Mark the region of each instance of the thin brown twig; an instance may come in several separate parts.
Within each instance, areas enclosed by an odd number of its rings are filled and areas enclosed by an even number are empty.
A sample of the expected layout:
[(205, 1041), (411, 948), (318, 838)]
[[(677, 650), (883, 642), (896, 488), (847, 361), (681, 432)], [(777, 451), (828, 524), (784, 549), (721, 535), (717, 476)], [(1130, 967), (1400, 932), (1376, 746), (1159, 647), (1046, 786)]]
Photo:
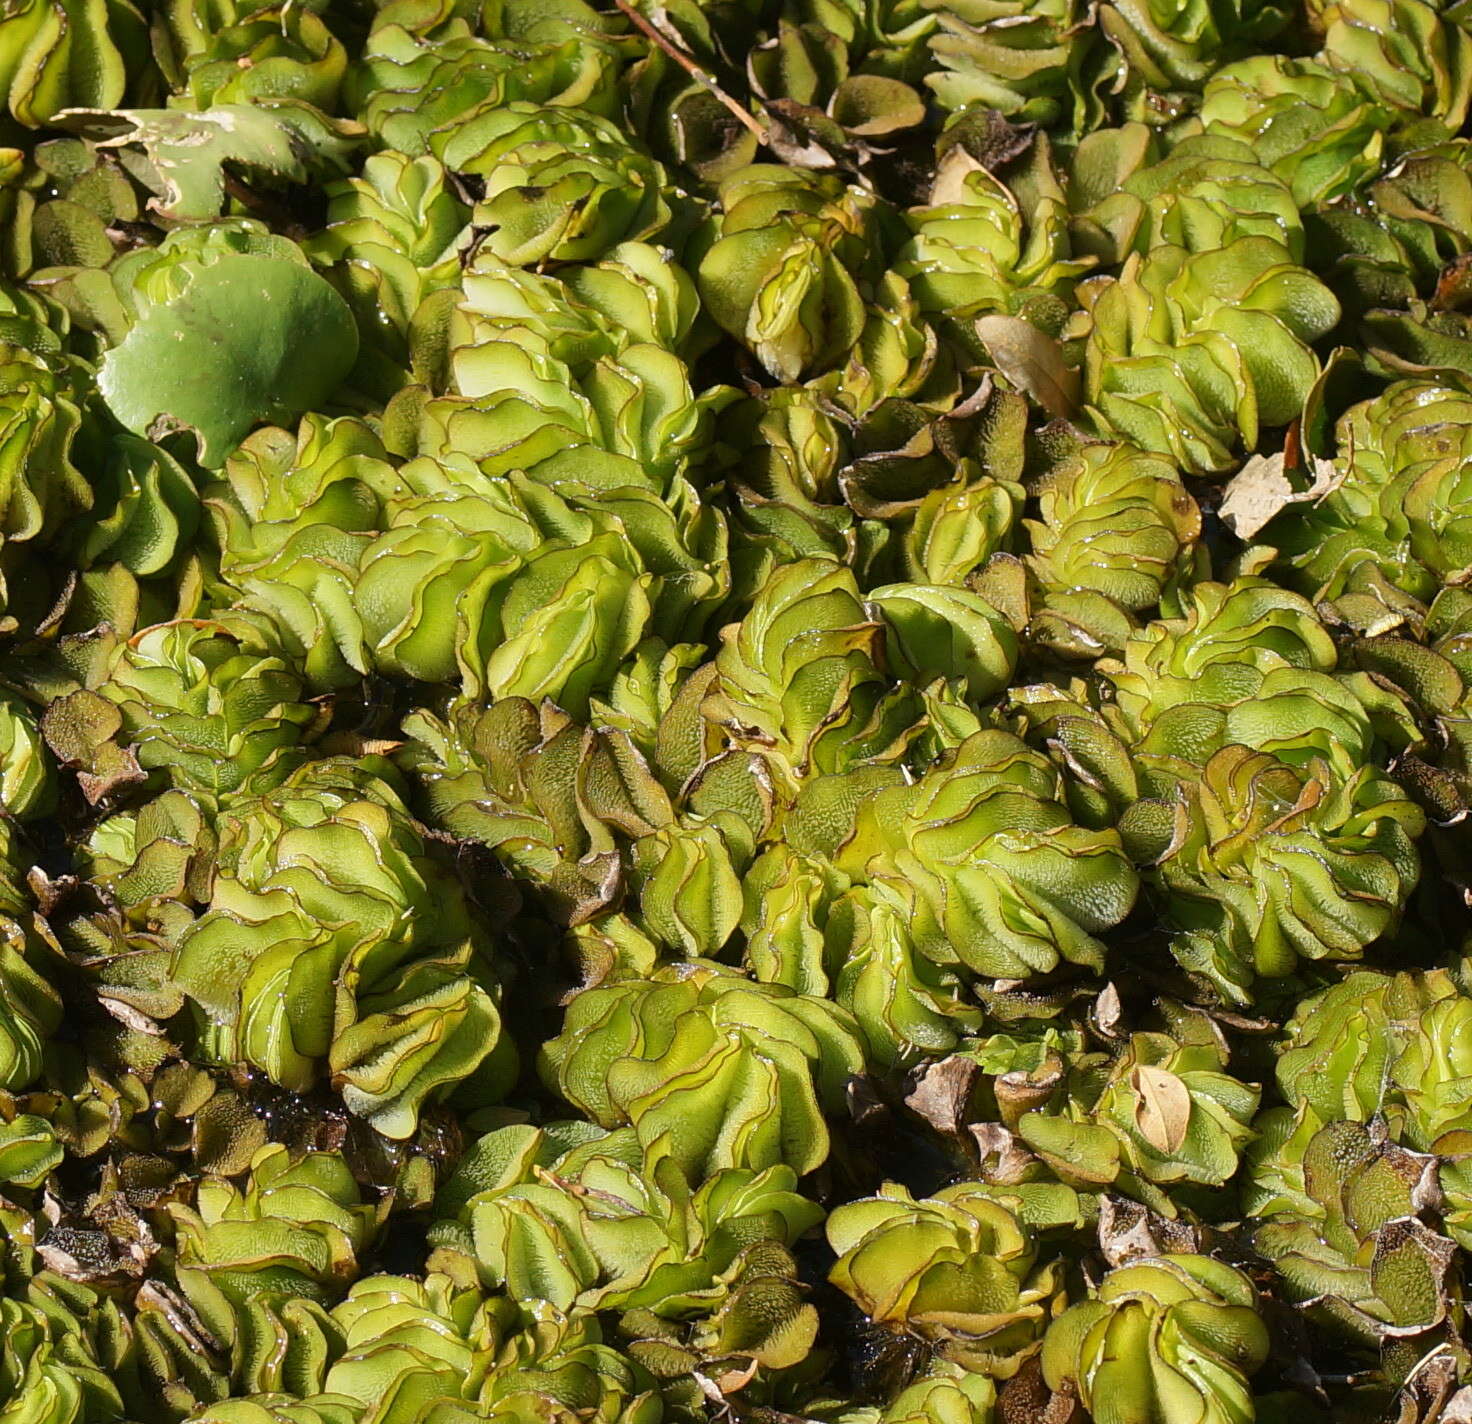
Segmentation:
[(723, 90), (711, 75), (702, 70), (693, 59), (677, 46), (627, 0), (614, 0), (615, 5), (640, 31), (724, 105), (738, 120), (764, 144), (770, 141), (766, 128), (738, 102)]

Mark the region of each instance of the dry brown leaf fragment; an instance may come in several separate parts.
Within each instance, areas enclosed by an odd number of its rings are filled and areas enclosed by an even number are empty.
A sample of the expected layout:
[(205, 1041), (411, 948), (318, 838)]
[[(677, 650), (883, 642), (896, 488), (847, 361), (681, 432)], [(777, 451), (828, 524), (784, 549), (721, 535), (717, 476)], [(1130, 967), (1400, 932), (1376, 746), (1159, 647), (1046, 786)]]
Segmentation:
[(725, 1370), (714, 1378), (713, 1382), (723, 1397), (739, 1392), (754, 1378), (759, 1367), (757, 1359), (752, 1357), (742, 1367)]
[(904, 1097), (905, 1104), (939, 1132), (955, 1137), (965, 1131), (968, 1101), (980, 1067), (975, 1060), (964, 1055), (953, 1055), (926, 1066), (918, 1076), (914, 1088)]
[(1245, 541), (1250, 540), (1280, 512), (1292, 504), (1315, 502), (1334, 489), (1343, 478), (1332, 462), (1319, 458), (1313, 460), (1313, 480), (1307, 489), (1296, 488), (1287, 471), (1285, 453), (1279, 452), (1272, 455), (1253, 455), (1227, 485), (1219, 510), (1220, 518), (1237, 537)]
[(1122, 1015), (1122, 1007), (1120, 995), (1116, 985), (1111, 979), (1096, 997), (1093, 1012), (1095, 1024), (1101, 1034), (1111, 1038), (1118, 1038)]
[(978, 318), (975, 324), (977, 333), (999, 371), (1016, 387), (1030, 396), (1051, 415), (1060, 419), (1070, 418), (1079, 406), (1080, 373), (1066, 364), (1060, 344), (1025, 320), (1005, 315), (989, 315)]
[(943, 206), (967, 202), (968, 195), (965, 185), (965, 178), (973, 172), (986, 171), (986, 165), (971, 154), (963, 145), (955, 144), (947, 150), (938, 162), (932, 181), (928, 197), (930, 206)]
[(1152, 1211), (1141, 1203), (1106, 1195), (1101, 1201), (1097, 1231), (1101, 1253), (1111, 1266), (1117, 1267), (1138, 1259), (1144, 1259), (1171, 1253), (1194, 1253), (1202, 1249), (1199, 1234), (1195, 1228), (1183, 1220), (1172, 1221)]
[(1166, 1070), (1148, 1065), (1139, 1065), (1131, 1072), (1131, 1084), (1139, 1099), (1135, 1114), (1136, 1125), (1148, 1144), (1161, 1153), (1171, 1154), (1179, 1150), (1185, 1140), (1192, 1106), (1189, 1090), (1178, 1076)]

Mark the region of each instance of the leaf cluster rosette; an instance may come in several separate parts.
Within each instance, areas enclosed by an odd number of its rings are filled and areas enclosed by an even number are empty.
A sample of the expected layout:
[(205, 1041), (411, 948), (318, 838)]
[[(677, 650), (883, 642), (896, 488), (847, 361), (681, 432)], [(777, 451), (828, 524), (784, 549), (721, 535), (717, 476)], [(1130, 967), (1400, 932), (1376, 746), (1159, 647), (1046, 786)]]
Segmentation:
[(412, 157), (392, 149), (366, 159), (362, 172), (330, 186), (326, 225), (313, 239), (309, 252), (315, 262), (327, 267), (353, 309), (364, 347), (383, 347), (385, 359), (405, 368), (409, 363), (409, 340), (413, 319), (426, 297), (454, 286), (470, 211), (451, 186), (449, 174), (431, 153)]
[(747, 961), (762, 977), (806, 989), (828, 983), (834, 996), (857, 1015), (872, 1059), (889, 1065), (954, 1047), (960, 1035), (979, 1024), (979, 1006), (969, 986), (973, 976), (1022, 979), (1096, 961), (1099, 932), (1128, 912), (1138, 881), (1113, 831), (1088, 831), (1059, 803), (1055, 768), (1008, 733), (982, 730), (959, 742), (919, 777), (908, 779), (883, 763), (817, 778), (801, 790), (787, 822), (788, 844), (771, 847), (755, 862), (748, 877), (744, 918)]
[(56, 786), (54, 762), (44, 739), (35, 709), (12, 693), (0, 699), (0, 804), (9, 815), (21, 822), (52, 813), (55, 804)]
[(1341, 1331), (1368, 1340), (1423, 1333), (1438, 1326), (1452, 1307), (1449, 1272), (1455, 1249), (1452, 1242), (1419, 1219), (1428, 1172), (1434, 1171), (1434, 1160), (1385, 1141), (1361, 1123), (1339, 1121), (1310, 1134), (1307, 1123), (1280, 1150), (1296, 1159), (1302, 1182), (1298, 1200), (1270, 1200), (1261, 1207), (1264, 1219), (1254, 1235), (1255, 1248), (1272, 1262), (1288, 1296), (1322, 1314)]
[(732, 729), (737, 740), (761, 747), (788, 784), (812, 770), (838, 770), (869, 752), (883, 750), (885, 731), (902, 734), (906, 707), (875, 663), (882, 626), (865, 611), (853, 574), (840, 564), (807, 559), (772, 572), (744, 618), (722, 630), (722, 644), (715, 661), (715, 681), (702, 706), (703, 715)]
[(282, 6), (258, 6), (249, 2), (212, 5), (177, 0), (163, 8), (162, 22), (152, 32), (154, 58), (173, 91), (169, 101), (174, 107), (207, 109), (217, 104), (286, 97), (301, 100), (329, 113), (336, 110), (339, 90), (348, 65), (348, 52), (321, 13)]
[[(423, 414), (419, 447), (424, 454), (455, 451), (459, 424), (472, 443), (458, 452), (472, 457), (488, 475), (519, 467), (531, 472), (556, 455), (559, 444), (594, 447), (611, 455), (646, 461), (662, 474), (699, 455), (708, 436), (704, 414), (722, 398), (718, 390), (697, 397), (685, 361), (699, 304), (690, 277), (649, 244), (631, 242), (614, 245), (599, 263), (569, 269), (558, 279), (520, 271), (488, 256), (475, 258), (463, 280), (464, 293), (448, 333), (453, 394), (466, 398), (470, 413), (456, 421), (452, 406), (433, 424)], [(501, 439), (483, 453), (481, 427), (494, 412), (507, 429)], [(620, 462), (607, 459), (609, 484), (633, 482), (627, 470), (619, 481), (611, 473)], [(446, 426), (437, 447), (426, 437), (436, 424)], [(549, 436), (566, 432), (556, 444)]]
[[(459, 681), (471, 695), (554, 697), (579, 713), (646, 632), (670, 628), (724, 594), (724, 525), (682, 480), (683, 448), (700, 448), (709, 414), (691, 395), (682, 362), (662, 347), (616, 339), (605, 319), (564, 295), (563, 285), (497, 268), (473, 289), (478, 308), (456, 316), (451, 330), (466, 327), (465, 343), (452, 353), (459, 392), (406, 407), (415, 421), (395, 436), (400, 466), (364, 426), (303, 424), (294, 450), (284, 433), (254, 436), (225, 469), (227, 488), (209, 502), (220, 518), (221, 568), (249, 615), (266, 619), (288, 646), (308, 649), (314, 683), (340, 687), (369, 670), (426, 681)], [(587, 272), (614, 312), (627, 292), (620, 264)], [(570, 460), (581, 467), (582, 479), (565, 477)], [(573, 331), (560, 335), (555, 324), (565, 316)], [(559, 382), (581, 376), (582, 390)]]
[(1127, 259), (1118, 276), (1090, 292), (1090, 328), (1086, 352), (1087, 399), (1104, 427), (1150, 451), (1172, 458), (1190, 472), (1202, 474), (1230, 467), (1234, 450), (1256, 448), (1260, 430), (1292, 421), (1319, 372), (1311, 345), (1339, 321), (1340, 307), (1330, 291), (1274, 238), (1249, 235), (1201, 254), (1168, 243)]
[(1398, 112), (1436, 120), (1450, 130), (1456, 130), (1464, 120), (1472, 93), (1471, 51), (1466, 31), (1420, 0), (1394, 0), (1390, 3), (1366, 3), (1362, 0), (1324, 5), (1316, 20), (1323, 33), (1322, 56), (1328, 65), (1351, 75), (1362, 88)]
[(785, 1249), (821, 1217), (821, 1209), (796, 1193), (797, 1173), (781, 1164), (759, 1170), (721, 1167), (693, 1188), (663, 1136), (643, 1148), (629, 1128), (606, 1134), (566, 1122), (539, 1129), (507, 1127), (475, 1143), (437, 1202), (445, 1216), (435, 1235), (441, 1251), (457, 1250), (471, 1257), (481, 1281), (518, 1299), (541, 1298), (560, 1310), (620, 1311), (624, 1330), (674, 1340), (697, 1321), (692, 1344), (700, 1354), (724, 1355), (720, 1342), (738, 1338), (762, 1364), (791, 1364), (806, 1356), (816, 1330), (816, 1315), (795, 1284), (796, 1267)]
[(819, 861), (787, 850), (772, 850), (756, 861), (745, 884), (746, 961), (763, 980), (782, 983), (807, 992), (824, 985), (858, 1020), (871, 1061), (890, 1065), (956, 1046), (963, 1034), (979, 1024), (981, 1011), (957, 968), (924, 956), (908, 931), (908, 903), (881, 885), (852, 887), (833, 899)]
[(1201, 765), (1211, 753), (1233, 744), (1265, 752), (1297, 766), (1317, 756), (1346, 770), (1370, 760), (1396, 704), (1357, 672), (1339, 670), (1337, 649), (1326, 627), (1306, 600), (1262, 578), (1247, 576), (1228, 585), (1204, 580), (1189, 591), (1177, 616), (1155, 619), (1129, 638), (1119, 659), (1101, 659), (1097, 669), (1111, 686), (1118, 717), (1109, 714), (1148, 775), (1167, 785), (1184, 765)]
[(364, 548), (382, 522), (382, 504), (399, 485), (381, 440), (365, 424), (347, 417), (332, 421), (308, 414), (293, 433), (273, 426), (258, 431), (240, 444), (225, 464), (220, 481), (205, 487), (205, 504), (219, 552), (218, 573), (238, 617), (263, 626), (304, 671), (313, 689), (343, 684), (367, 667), (362, 631), (351, 602), (355, 576)]
[(66, 1319), (48, 1314), (21, 1300), (7, 1299), (0, 1303), (0, 1327), (3, 1331), (3, 1343), (0, 1347), (0, 1402), (11, 1417), (44, 1424), (79, 1424), (84, 1421), (116, 1417), (122, 1410), (115, 1386), (90, 1358), (75, 1329), (68, 1329)]
[(194, 546), (202, 520), (196, 481), (180, 462), (154, 444), (127, 434), (114, 435), (105, 459), (93, 468), (93, 503), (88, 515), (77, 521), (66, 542), (76, 549), (83, 599), (91, 599), (119, 631), (194, 612), (203, 562)]
[(37, 931), (20, 905), (6, 907), (8, 912), (0, 922), (0, 1018), (0, 1084), (12, 1091), (27, 1087), (40, 1075), (46, 1043), (63, 1022), (63, 1002), (56, 983), (64, 965), (53, 937)]
[(311, 1395), (304, 1398), (281, 1392), (267, 1392), (228, 1399), (203, 1407), (189, 1415), (192, 1424), (350, 1424), (357, 1416), (356, 1402), (343, 1396)]
[(316, 720), (316, 711), (303, 700), (302, 684), (276, 648), (233, 635), (227, 626), (192, 619), (145, 628), (123, 645), (95, 692), (119, 708), (122, 723), (119, 736), (132, 747), (140, 767), (183, 789), (209, 794), (231, 793), (249, 779), (257, 788), (285, 778), (302, 756), (302, 742)]
[(1470, 1125), (1465, 1096), (1467, 1065), (1461, 1037), (1469, 1017), (1469, 1002), (1457, 977), (1441, 971), (1392, 975), (1362, 970), (1302, 1003), (1276, 1066), (1283, 1105), (1268, 1110), (1258, 1119), (1263, 1141), (1251, 1151), (1253, 1177), (1245, 1200), (1261, 1215), (1349, 1210), (1358, 1222), (1364, 1213), (1329, 1201), (1325, 1192), (1352, 1190), (1338, 1164), (1327, 1177), (1323, 1154), (1334, 1150), (1336, 1163), (1362, 1160), (1372, 1168), (1365, 1190), (1385, 1194), (1372, 1184), (1382, 1178), (1403, 1183), (1392, 1203), (1371, 1225), (1408, 1217), (1427, 1227), (1416, 1238), (1424, 1246), (1436, 1227), (1459, 1243), (1466, 1240), (1469, 1202), (1464, 1160)]
[(1114, 831), (1092, 831), (1076, 824), (1058, 798), (1055, 768), (1011, 734), (983, 730), (968, 738), (912, 783), (884, 786), (858, 803), (853, 834), (838, 847), (834, 864), (856, 881), (882, 887), (902, 909), (917, 951), (942, 965), (962, 965), (973, 973), (1002, 979), (1049, 973), (1061, 963), (1098, 964), (1102, 947), (1095, 935), (1122, 919), (1133, 903), (1138, 881)]
[(1185, 967), (1208, 977), (1227, 997), (1241, 1001), (1255, 976), (1277, 977), (1292, 973), (1299, 960), (1357, 958), (1371, 942), (1392, 930), (1419, 871), (1415, 840), (1424, 824), (1423, 814), (1398, 785), (1365, 766), (1346, 778), (1318, 759), (1302, 769), (1242, 746), (1227, 746), (1209, 758), (1198, 786), (1179, 801), (1169, 842), (1160, 848), (1158, 876), (1170, 920), (1181, 932), (1172, 949)]
[(420, 1280), (381, 1274), (360, 1279), (330, 1313), (333, 1326), (341, 1332), (341, 1347), (322, 1381), (326, 1392), (351, 1398), (367, 1420), (386, 1421), (399, 1417), (405, 1409), (424, 1409), (437, 1399), (457, 1400), (472, 1392), (486, 1372), (487, 1358), (500, 1347), (503, 1326), (494, 1307), (474, 1290), (458, 1285), (446, 1275), (433, 1273)]
[(1216, 250), (1248, 235), (1278, 240), (1301, 263), (1305, 249), (1304, 226), (1298, 203), (1288, 185), (1260, 162), (1249, 144), (1214, 134), (1186, 136), (1162, 155), (1159, 138), (1142, 123), (1094, 131), (1081, 141), (1070, 163), (1068, 196), (1073, 213), (1070, 228), (1074, 244), (1108, 262), (1120, 262), (1132, 250), (1144, 254), (1158, 246), (1179, 246), (1193, 252)]
[(1054, 180), (1044, 184), (1025, 220), (1015, 195), (968, 154), (960, 142), (942, 159), (927, 205), (905, 215), (914, 235), (896, 255), (893, 269), (908, 280), (922, 310), (963, 320), (988, 312), (1015, 313), (1042, 297), (1068, 298), (1078, 277), (1093, 264), (1072, 258), (1063, 191)]
[(1399, 381), (1375, 399), (1352, 406), (1338, 421), (1334, 487), (1312, 508), (1287, 512), (1272, 525), (1272, 536), (1289, 559), (1305, 590), (1314, 596), (1335, 598), (1374, 579), (1428, 603), (1443, 584), (1457, 581), (1472, 558), (1462, 536), (1461, 494), (1464, 393), (1433, 384)]
[(825, 1230), (838, 1259), (829, 1277), (875, 1325), (933, 1341), (942, 1356), (1005, 1379), (1035, 1347), (1052, 1314), (1055, 1295), (1061, 1285), (1057, 1265), (1039, 1259), (1038, 1244), (1029, 1228), (1000, 1202), (963, 1184), (918, 1200), (899, 1184), (887, 1183), (877, 1196), (845, 1203), (829, 1215)]
[(1187, 581), (1200, 565), (1201, 512), (1171, 462), (1124, 445), (1089, 445), (1053, 472), (1039, 491), (1036, 520), (1027, 523), (1032, 545), (1029, 566), (1042, 591), (1041, 606), (1034, 615), (1034, 637), (1040, 637), (1046, 619), (1049, 639), (1068, 651), (1102, 643), (1116, 647), (1131, 628), (1131, 617), (1156, 608), (1169, 588)]
[[(0, 465), (4, 478), (4, 495), (0, 507), (0, 595), (8, 606), (12, 597), (7, 586), (14, 579), (29, 585), (32, 566), (26, 546), (53, 544), (66, 525), (93, 506), (93, 488), (74, 462), (75, 444), (82, 427), (82, 409), (90, 394), (90, 373), (79, 359), (66, 351), (51, 321), (64, 326), (64, 317), (46, 312), (39, 302), (7, 296), (0, 303), (5, 308), (3, 340), (4, 374), (0, 379)], [(15, 616), (7, 614), (3, 621), (14, 628)]]
[(0, 69), (10, 115), (20, 124), (37, 129), (52, 122), (67, 107), (113, 107), (124, 99), (129, 61), (137, 59), (144, 40), (145, 22), (138, 10), (121, 0), (73, 0), (59, 11), (40, 3), (24, 4), (5, 16), (0, 35)]
[(244, 1189), (226, 1180), (201, 1182), (194, 1206), (173, 1208), (179, 1239), (178, 1264), (202, 1293), (247, 1296), (272, 1292), (328, 1299), (355, 1274), (355, 1252), (367, 1243), (372, 1225), (372, 1208), (361, 1204), (357, 1187), (344, 1163), (329, 1154), (310, 1154), (294, 1163), (285, 1148), (276, 1143), (261, 1149), (252, 1160)]
[(1106, 38), (1120, 50), (1131, 84), (1149, 92), (1195, 91), (1223, 64), (1240, 54), (1276, 40), (1292, 20), (1289, 8), (1272, 0), (1250, 0), (1246, 3), (1215, 3), (1139, 4), (1127, 2), (1102, 8), (1098, 22)]
[(962, 5), (927, 5), (937, 14), (938, 30), (928, 43), (937, 67), (925, 79), (944, 109), (964, 111), (972, 106), (994, 109), (1013, 120), (1084, 127), (1097, 109), (1096, 91), (1109, 79), (1111, 66), (1083, 7), (1056, 0), (1015, 3), (1010, 0), (970, 0)]
[(878, 215), (872, 197), (830, 178), (808, 177), (780, 166), (763, 164), (737, 170), (720, 183), (719, 212), (697, 239), (697, 274), (701, 299), (718, 326), (742, 343), (774, 378), (789, 383), (839, 365), (863, 332), (864, 301), (859, 282), (876, 275)]
[(1353, 77), (1318, 60), (1259, 55), (1227, 66), (1211, 78), (1203, 92), (1199, 118), (1206, 133), (1232, 138), (1252, 147), (1258, 161), (1289, 185), (1301, 209), (1334, 200), (1375, 174), (1392, 111), (1357, 85)]
[(1472, 884), (1472, 563), (1464, 514), (1472, 336), (1472, 25), (1436, 0), (619, 0), (14, 1), (0, 34), (0, 1415), (61, 1424), (1123, 1424), (1452, 1424), (1472, 1401), (1463, 1299), (1472, 1234), (1472, 988), (1462, 929)]
[(1053, 1388), (1069, 1382), (1086, 1409), (1113, 1409), (1118, 1417), (1166, 1421), (1181, 1417), (1226, 1424), (1255, 1417), (1249, 1379), (1266, 1360), (1269, 1344), (1251, 1281), (1233, 1266), (1199, 1255), (1163, 1255), (1120, 1266), (1106, 1275), (1095, 1294), (1066, 1310), (1050, 1328), (1043, 1349), (1043, 1372)]
[(824, 1107), (839, 1101), (845, 1079), (863, 1064), (862, 1046), (850, 1015), (833, 1003), (800, 995), (782, 986), (757, 983), (714, 965), (695, 962), (659, 970), (654, 977), (589, 989), (573, 1000), (562, 1033), (543, 1047), (542, 1066), (547, 1078), (565, 1098), (607, 1129), (631, 1125), (645, 1150), (662, 1137), (672, 1160), (693, 1176), (729, 1167), (760, 1171), (783, 1163), (801, 1173), (817, 1167), (829, 1152)]
[(458, 886), (432, 858), (393, 788), (367, 771), (329, 761), (309, 764), (272, 791), (233, 803), (219, 829), (218, 865), (208, 907), (178, 938), (171, 977), (213, 1020), (208, 1030), (229, 1062), (238, 1054), (283, 1086), (301, 1091), (330, 1069), (349, 1106), (391, 1136), (411, 1136), (421, 1107), (478, 1074), (488, 1089), (508, 1066), (488, 949)]
[(1188, 1199), (1194, 1187), (1223, 1187), (1235, 1176), (1241, 1151), (1252, 1138), (1251, 1124), (1260, 1096), (1259, 1090), (1230, 1076), (1220, 1043), (1205, 1035), (1179, 1045), (1162, 1033), (1136, 1033), (1110, 1062), (1084, 1055), (1073, 1060), (1069, 1074), (1047, 1101), (1016, 1118), (1016, 1133), (1063, 1182), (1083, 1190), (1111, 1185), (1168, 1216), (1175, 1213), (1171, 1190)]
[(511, 266), (528, 266), (550, 261), (596, 261), (622, 242), (654, 238), (668, 227), (674, 215), (666, 195), (669, 183), (662, 166), (642, 152), (610, 120), (558, 106), (537, 106), (513, 102), (487, 111), (430, 145), (450, 170), (481, 178), (485, 190), (474, 208), (473, 221), (484, 233), (485, 250)]
[(430, 152), (434, 143), (508, 103), (546, 104), (608, 116), (616, 108), (619, 61), (616, 45), (600, 36), (595, 27), (552, 18), (534, 35), (487, 34), (450, 6), (426, 7), (419, 13), (389, 8), (382, 12), (348, 73), (344, 92), (367, 126), (394, 150), (415, 159)]
[(943, 1365), (933, 1367), (923, 1376), (899, 1392), (881, 1417), (896, 1424), (909, 1420), (916, 1424), (940, 1424), (944, 1421), (974, 1420), (984, 1424), (991, 1424), (997, 1391), (996, 1385), (986, 1376), (955, 1367), (947, 1369)]

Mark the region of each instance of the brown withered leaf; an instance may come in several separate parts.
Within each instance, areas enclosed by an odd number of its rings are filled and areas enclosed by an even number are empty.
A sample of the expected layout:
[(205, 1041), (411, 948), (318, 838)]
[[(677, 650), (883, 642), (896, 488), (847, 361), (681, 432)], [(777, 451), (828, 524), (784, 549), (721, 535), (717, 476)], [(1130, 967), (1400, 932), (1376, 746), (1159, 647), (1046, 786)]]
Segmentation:
[(970, 1132), (981, 1160), (981, 1174), (984, 1180), (997, 1185), (1014, 1185), (1024, 1180), (1030, 1167), (1038, 1160), (1016, 1136), (1001, 1123), (982, 1123), (971, 1125)]
[(1428, 306), (1434, 311), (1465, 311), (1472, 307), (1472, 254), (1463, 254), (1448, 262), (1439, 275), (1436, 288)]
[(904, 1098), (905, 1104), (939, 1132), (948, 1136), (961, 1136), (965, 1131), (970, 1095), (980, 1069), (973, 1058), (957, 1054), (927, 1065), (918, 1075), (913, 1087)]
[(151, 1017), (123, 999), (99, 992), (97, 998), (98, 1004), (120, 1023), (133, 1030), (150, 1036), (163, 1037), (166, 1031)]
[(955, 144), (946, 150), (937, 164), (928, 197), (930, 206), (944, 206), (964, 203), (968, 200), (964, 181), (970, 173), (986, 170), (986, 165), (960, 144)]
[(1389, 1221), (1376, 1230), (1370, 1268), (1372, 1277), (1394, 1282), (1401, 1297), (1414, 1301), (1427, 1312), (1420, 1318), (1405, 1324), (1392, 1324), (1355, 1307), (1355, 1316), (1379, 1338), (1415, 1337), (1445, 1321), (1452, 1307), (1451, 1283), (1454, 1266), (1460, 1254), (1455, 1244), (1416, 1218)]
[(1183, 1220), (1172, 1221), (1153, 1212), (1140, 1203), (1107, 1195), (1101, 1202), (1098, 1224), (1100, 1251), (1111, 1266), (1117, 1267), (1134, 1260), (1172, 1253), (1194, 1253), (1200, 1249), (1199, 1233)]
[(64, 875), (53, 878), (40, 866), (33, 866), (27, 873), (27, 885), (35, 899), (39, 911), (43, 917), (50, 917), (67, 898), (78, 891), (82, 883), (76, 876)]
[(938, 143), (942, 167), (958, 148), (964, 152), (980, 167), (994, 173), (1025, 154), (1035, 141), (1039, 132), (1037, 124), (1012, 122), (996, 109), (982, 109), (978, 106), (967, 109), (948, 127)]
[(1298, 488), (1287, 472), (1285, 455), (1281, 452), (1269, 455), (1253, 455), (1228, 484), (1219, 508), (1219, 517), (1238, 538), (1248, 542), (1279, 513), (1289, 505), (1315, 502), (1334, 489), (1342, 479), (1332, 462), (1319, 458), (1313, 459), (1311, 484), (1305, 489)]
[(840, 125), (819, 109), (783, 98), (767, 102), (766, 127), (767, 143), (783, 162), (794, 167), (820, 170), (852, 165), (847, 136)]
[(1227, 485), (1219, 509), (1220, 518), (1238, 538), (1248, 540), (1294, 499), (1294, 490), (1285, 470), (1285, 456), (1281, 451), (1273, 454), (1252, 456)]
[(1108, 1038), (1118, 1038), (1122, 1015), (1122, 1007), (1118, 988), (1111, 980), (1098, 995), (1093, 1008), (1093, 1017), (1094, 1023), (1100, 1033)]
[(374, 755), (390, 755), (404, 745), (403, 740), (372, 737), (352, 730), (342, 729), (331, 733), (322, 739), (320, 746), (323, 753), (358, 758)]
[(180, 1335), (196, 1354), (206, 1358), (224, 1349), (182, 1294), (162, 1281), (151, 1279), (144, 1282), (135, 1296), (135, 1307), (139, 1312), (153, 1310), (164, 1316), (174, 1331)]
[(1043, 1378), (1039, 1358), (1033, 1355), (1003, 1386), (998, 1397), (997, 1414), (999, 1424), (1071, 1424), (1082, 1418), (1071, 1384), (1067, 1383), (1058, 1391), (1051, 1391)]
[(46, 741), (60, 761), (76, 771), (77, 780), (90, 805), (95, 805), (121, 788), (146, 778), (132, 751), (112, 739), (122, 730), (121, 714), (113, 704), (92, 691), (80, 690), (51, 702), (41, 719), (41, 729)]
[(758, 1361), (753, 1356), (739, 1366), (727, 1369), (713, 1377), (713, 1383), (723, 1397), (739, 1392), (754, 1378), (759, 1367)]
[(1075, 412), (1079, 404), (1080, 380), (1078, 371), (1067, 366), (1059, 343), (1021, 318), (1002, 315), (988, 315), (976, 319), (975, 329), (997, 368), (1016, 387), (1029, 395), (1052, 416), (1065, 420)]
[(1131, 1085), (1139, 1096), (1135, 1115), (1137, 1127), (1148, 1143), (1162, 1153), (1169, 1154), (1178, 1151), (1185, 1139), (1192, 1106), (1189, 1092), (1180, 1078), (1171, 1072), (1149, 1065), (1139, 1065), (1131, 1072)]
[[(1393, 1406), (1394, 1414), (1387, 1424), (1472, 1424), (1472, 1389), (1458, 1390), (1458, 1357), (1456, 1352), (1443, 1342), (1419, 1358), (1404, 1382)], [(1458, 1397), (1465, 1397), (1466, 1404), (1458, 1404)]]
[(1435, 824), (1443, 828), (1457, 825), (1466, 820), (1472, 807), (1472, 788), (1464, 777), (1449, 769), (1432, 764), (1410, 753), (1406, 753), (1396, 761), (1396, 775), (1417, 797)]
[(45, 1213), (49, 1226), (35, 1248), (46, 1267), (69, 1280), (85, 1283), (114, 1282), (142, 1279), (159, 1247), (148, 1222), (118, 1192), (109, 1197), (93, 1196), (81, 1209), (69, 1210), (48, 1195)]
[(844, 1086), (845, 1105), (850, 1118), (856, 1125), (873, 1127), (881, 1124), (889, 1115), (889, 1109), (879, 1094), (873, 1078), (866, 1074), (847, 1077)]

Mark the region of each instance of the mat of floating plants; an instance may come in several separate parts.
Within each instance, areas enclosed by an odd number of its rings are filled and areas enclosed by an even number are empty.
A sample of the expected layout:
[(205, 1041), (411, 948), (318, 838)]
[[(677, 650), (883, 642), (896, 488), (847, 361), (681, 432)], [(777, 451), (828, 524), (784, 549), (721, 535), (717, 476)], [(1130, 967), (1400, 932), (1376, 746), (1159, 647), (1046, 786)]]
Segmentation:
[(1472, 1424), (1472, 4), (1467, 0), (244, 0), (240, 0), (6, 0), (0, 15), (0, 1424)]

